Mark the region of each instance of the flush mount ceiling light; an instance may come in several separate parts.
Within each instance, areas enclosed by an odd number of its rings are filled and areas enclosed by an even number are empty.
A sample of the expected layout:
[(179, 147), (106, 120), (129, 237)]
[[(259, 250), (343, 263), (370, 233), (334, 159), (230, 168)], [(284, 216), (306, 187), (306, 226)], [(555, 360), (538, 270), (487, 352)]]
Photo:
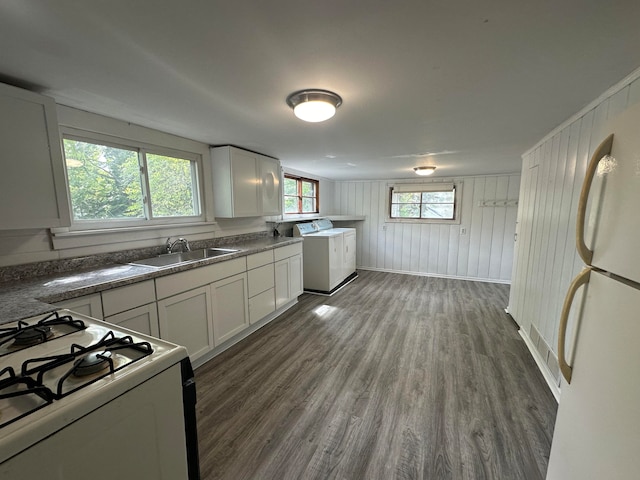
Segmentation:
[(330, 91), (317, 89), (308, 89), (295, 92), (288, 96), (286, 101), (289, 106), (294, 110), (294, 114), (301, 120), (314, 123), (324, 121), (334, 116), (337, 108), (342, 104), (342, 100), (340, 96)]
[(417, 175), (423, 176), (427, 176), (433, 174), (436, 168), (435, 166), (423, 166), (421, 167), (414, 167), (414, 170)]

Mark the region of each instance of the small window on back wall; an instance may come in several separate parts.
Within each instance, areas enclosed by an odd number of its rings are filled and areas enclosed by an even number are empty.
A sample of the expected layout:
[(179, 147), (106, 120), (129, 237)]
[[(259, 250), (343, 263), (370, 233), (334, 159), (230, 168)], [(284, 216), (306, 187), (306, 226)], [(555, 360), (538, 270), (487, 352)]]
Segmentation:
[(319, 205), (318, 201), (319, 195), (319, 181), (285, 174), (284, 185), (284, 210), (286, 214), (306, 214), (319, 212)]
[(399, 184), (390, 187), (389, 219), (393, 221), (409, 221), (443, 223), (455, 223), (457, 219), (459, 197), (453, 184)]

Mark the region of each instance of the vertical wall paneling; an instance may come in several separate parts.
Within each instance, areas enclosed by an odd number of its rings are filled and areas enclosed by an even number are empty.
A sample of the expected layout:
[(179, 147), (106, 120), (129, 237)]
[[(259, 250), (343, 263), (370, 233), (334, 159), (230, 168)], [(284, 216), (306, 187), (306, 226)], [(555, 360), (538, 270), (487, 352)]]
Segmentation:
[[(489, 270), (491, 246), (492, 241), (495, 212), (496, 208), (489, 208), (485, 207), (481, 209), (482, 215), (482, 223), (480, 243), (479, 247), (478, 266), (478, 271), (477, 275), (482, 278), (489, 278)], [(494, 202), (496, 196), (497, 181), (495, 177), (489, 177), (485, 179), (484, 201)]]
[(480, 243), (482, 239), (482, 230), (483, 208), (481, 204), (484, 198), (485, 192), (485, 188), (486, 179), (482, 178), (478, 178), (474, 180), (474, 193), (472, 209), (471, 227), (469, 231), (470, 240), (468, 261), (467, 268), (467, 275), (470, 277), (478, 277), (478, 270), (480, 255)]
[[(446, 276), (504, 282), (510, 282), (513, 248), (513, 238), (517, 208), (513, 202), (518, 199), (520, 175), (511, 175), (467, 177), (441, 180), (455, 182), (462, 200), (460, 207), (460, 224), (387, 222), (387, 201), (389, 181), (377, 181), (337, 182), (336, 206), (339, 214), (365, 215), (365, 220), (358, 223), (358, 268), (366, 268), (426, 275)], [(509, 206), (503, 204), (508, 200), (512, 201)]]
[[(518, 207), (506, 208), (504, 214), (504, 218), (502, 227), (503, 233), (502, 249), (500, 253), (500, 263), (499, 278), (510, 278), (513, 262), (504, 261), (506, 259), (513, 258), (515, 245), (514, 234), (507, 226), (515, 225), (519, 204)], [(520, 187), (520, 178), (512, 176), (508, 178), (506, 199), (518, 199), (518, 195)]]
[(457, 270), (456, 275), (462, 277), (466, 277), (468, 272), (468, 262), (471, 238), (470, 235), (472, 214), (473, 210), (475, 190), (475, 183), (473, 179), (469, 178), (464, 181), (462, 188), (462, 192), (461, 223), (460, 228), (465, 229), (466, 234), (460, 235), (458, 249)]

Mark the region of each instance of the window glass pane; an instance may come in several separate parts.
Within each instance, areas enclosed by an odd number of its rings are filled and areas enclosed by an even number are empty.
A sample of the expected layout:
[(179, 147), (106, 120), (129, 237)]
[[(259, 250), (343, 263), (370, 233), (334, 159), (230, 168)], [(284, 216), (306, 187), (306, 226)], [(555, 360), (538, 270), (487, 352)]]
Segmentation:
[(306, 198), (306, 197), (302, 199), (302, 208), (303, 213), (311, 213), (315, 212), (315, 199), (313, 198)]
[(298, 193), (297, 186), (297, 182), (295, 179), (285, 178), (284, 183), (284, 194), (287, 195), (297, 195)]
[(423, 204), (422, 214), (422, 218), (443, 219), (453, 219), (454, 209), (453, 204)]
[(422, 192), (422, 203), (449, 203), (454, 204), (454, 191), (445, 191), (443, 192)]
[(392, 200), (393, 203), (421, 203), (421, 197), (419, 192), (409, 192), (407, 193), (393, 193)]
[(64, 148), (71, 199), (73, 218), (77, 220), (94, 220), (136, 218), (143, 218), (144, 212), (137, 151), (68, 139), (64, 139)]
[(308, 197), (315, 197), (315, 186), (312, 182), (302, 181), (302, 195)]
[(392, 204), (391, 209), (391, 216), (394, 218), (420, 218), (420, 204)]
[(194, 201), (194, 194), (193, 187), (197, 184), (195, 176), (195, 170), (192, 166), (193, 161), (173, 157), (147, 153), (146, 155), (152, 211), (154, 217), (173, 217), (198, 215), (197, 207)]
[(298, 213), (298, 198), (296, 197), (291, 197), (289, 196), (284, 198), (284, 205), (285, 203), (284, 209), (285, 213)]

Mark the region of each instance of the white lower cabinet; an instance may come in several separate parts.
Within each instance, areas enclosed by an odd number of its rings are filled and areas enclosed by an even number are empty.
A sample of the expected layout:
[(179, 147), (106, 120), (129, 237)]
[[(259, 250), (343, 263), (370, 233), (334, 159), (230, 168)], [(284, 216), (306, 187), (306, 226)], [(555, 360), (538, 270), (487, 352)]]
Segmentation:
[(212, 310), (214, 345), (217, 346), (244, 330), (249, 326), (249, 315), (247, 301), (248, 295), (247, 274), (243, 273), (212, 283), (210, 286), (212, 298)]
[(186, 347), (192, 361), (198, 358), (214, 348), (213, 322), (212, 311), (211, 288), (207, 285), (157, 301), (160, 334), (161, 338)]
[(111, 316), (105, 317), (105, 321), (112, 323), (131, 330), (155, 337), (160, 337), (160, 332), (158, 322), (158, 316), (156, 302), (141, 306)]
[(280, 248), (275, 250), (275, 259), (282, 258), (275, 262), (275, 288), (276, 308), (280, 308), (303, 293), (303, 264), (302, 259), (301, 244), (296, 244)]
[(101, 297), (100, 293), (97, 293), (59, 302), (56, 303), (56, 306), (99, 319), (103, 319), (103, 314)]

